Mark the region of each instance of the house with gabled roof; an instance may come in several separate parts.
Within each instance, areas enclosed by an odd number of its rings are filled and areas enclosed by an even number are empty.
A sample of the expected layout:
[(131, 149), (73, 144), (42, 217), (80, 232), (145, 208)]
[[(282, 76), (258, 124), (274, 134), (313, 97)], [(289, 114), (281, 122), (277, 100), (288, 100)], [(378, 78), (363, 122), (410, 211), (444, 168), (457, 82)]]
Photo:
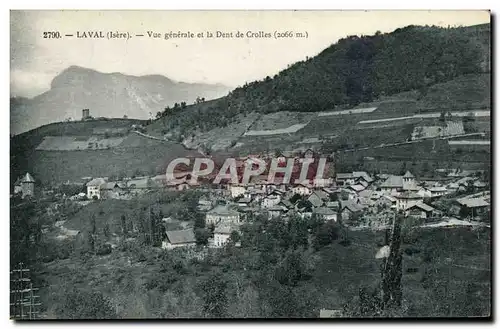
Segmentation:
[(307, 199), (313, 206), (314, 207), (319, 207), (325, 204), (325, 202), (329, 201), (329, 196), (325, 191), (321, 190), (314, 190), (311, 194)]
[(464, 216), (470, 216), (474, 218), (483, 214), (490, 210), (490, 200), (491, 202), (490, 196), (478, 196), (476, 194), (471, 196), (467, 196), (456, 200), (456, 202), (460, 208), (460, 213)]
[(412, 191), (406, 191), (396, 196), (397, 201), (396, 205), (396, 209), (399, 210), (405, 210), (418, 203), (423, 202), (424, 198), (420, 195)]
[(87, 198), (90, 199), (101, 199), (101, 187), (107, 182), (106, 179), (102, 178), (94, 178), (86, 184), (87, 188)]
[(416, 182), (415, 178), (411, 172), (407, 171), (403, 176), (391, 175), (380, 185), (380, 188), (383, 192), (394, 195), (402, 191), (418, 191), (419, 189)]
[(337, 173), (336, 176), (336, 185), (339, 186), (347, 186), (355, 183), (355, 178), (352, 172), (350, 173)]
[(235, 231), (239, 233), (240, 231), (238, 226), (230, 225), (220, 225), (215, 228), (214, 233), (214, 247), (218, 248), (222, 247), (227, 243), (230, 238), (233, 231)]
[(431, 218), (436, 217), (442, 214), (442, 212), (434, 208), (433, 207), (422, 202), (419, 202), (407, 208), (405, 212), (405, 216), (412, 216), (423, 219), (427, 220)]
[(348, 186), (348, 189), (350, 189), (354, 191), (356, 193), (358, 193), (364, 190), (366, 187), (361, 184), (355, 184)]
[(367, 172), (363, 171), (353, 171), (355, 172), (347, 173), (337, 173), (336, 176), (336, 181), (337, 185), (342, 186), (347, 186), (356, 184), (360, 184), (366, 187), (372, 183), (373, 183), (375, 179), (368, 174)]
[(330, 208), (323, 206), (321, 207), (315, 208), (313, 212), (313, 215), (317, 216), (320, 219), (324, 221), (332, 220), (336, 222), (337, 220), (337, 211), (334, 210)]
[(376, 206), (388, 207), (389, 208), (396, 209), (397, 201), (397, 200), (394, 196), (388, 195), (383, 195), (375, 202)]
[(217, 225), (220, 223), (229, 225), (230, 224), (240, 224), (240, 213), (234, 209), (233, 209), (227, 205), (216, 205), (213, 209), (209, 210), (206, 214), (205, 220), (207, 225), (212, 224)]
[(364, 171), (354, 171), (353, 174), (356, 183), (365, 183), (368, 185), (374, 182), (375, 180), (371, 175)]
[(353, 218), (353, 216), (360, 215), (363, 211), (365, 207), (362, 205), (358, 203), (353, 200), (347, 200), (345, 201), (340, 201), (340, 211), (342, 220), (346, 220), (345, 221), (349, 220)]
[(444, 186), (440, 186), (436, 185), (434, 186), (430, 186), (422, 187), (417, 193), (425, 198), (437, 198), (442, 196), (448, 193), (448, 189)]
[(181, 247), (192, 247), (196, 246), (196, 240), (195, 235), (193, 229), (184, 229), (186, 230), (166, 231), (166, 237), (164, 241), (162, 241), (162, 249), (171, 249)]
[(126, 184), (122, 182), (114, 181), (110, 182), (107, 182), (101, 185), (100, 188), (100, 198), (105, 199), (117, 199), (126, 198), (128, 192), (126, 188)]
[(286, 207), (280, 204), (279, 204), (277, 205), (276, 205), (267, 209), (269, 219), (274, 218), (279, 218), (281, 217), (289, 211), (290, 210)]

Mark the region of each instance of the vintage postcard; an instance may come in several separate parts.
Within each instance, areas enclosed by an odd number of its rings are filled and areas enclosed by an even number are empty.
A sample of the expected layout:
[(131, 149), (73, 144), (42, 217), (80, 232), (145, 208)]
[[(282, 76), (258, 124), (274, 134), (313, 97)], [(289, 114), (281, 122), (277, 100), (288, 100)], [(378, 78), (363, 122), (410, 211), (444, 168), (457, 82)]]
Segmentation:
[(489, 11), (252, 11), (11, 10), (10, 19), (10, 314), (12, 320), (83, 319), (158, 319), (385, 318), (454, 318), (491, 319), (492, 306), (491, 217), (491, 15)]

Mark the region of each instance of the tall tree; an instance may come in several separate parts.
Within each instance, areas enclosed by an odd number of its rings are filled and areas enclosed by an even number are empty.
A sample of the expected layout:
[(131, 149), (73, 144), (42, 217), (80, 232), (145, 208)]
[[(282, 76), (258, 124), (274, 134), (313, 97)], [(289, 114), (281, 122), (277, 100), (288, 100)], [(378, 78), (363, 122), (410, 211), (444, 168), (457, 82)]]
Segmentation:
[(397, 308), (401, 306), (402, 290), (401, 284), (402, 274), (402, 259), (401, 244), (402, 240), (401, 235), (401, 221), (405, 219), (401, 214), (394, 216), (390, 244), (390, 252), (384, 263), (382, 265), (382, 307), (385, 308), (395, 307)]

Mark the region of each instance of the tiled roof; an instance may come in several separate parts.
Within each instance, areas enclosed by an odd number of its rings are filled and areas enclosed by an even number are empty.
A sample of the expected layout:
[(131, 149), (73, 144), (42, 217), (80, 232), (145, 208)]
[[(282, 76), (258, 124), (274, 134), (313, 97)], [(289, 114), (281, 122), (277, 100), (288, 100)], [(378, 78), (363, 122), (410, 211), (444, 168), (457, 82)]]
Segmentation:
[(428, 188), (429, 191), (434, 192), (446, 192), (447, 190), (447, 188), (443, 186), (435, 186)]
[(326, 203), (326, 206), (330, 208), (338, 208), (339, 206), (339, 202), (337, 201), (330, 201)]
[(380, 185), (381, 187), (390, 188), (402, 188), (403, 186), (403, 181), (402, 176), (399, 176), (391, 175)]
[(382, 196), (384, 197), (390, 201), (392, 202), (396, 202), (397, 201), (396, 198), (392, 197), (394, 196), (387, 195)]
[(33, 177), (28, 173), (26, 173), (26, 175), (21, 179), (21, 183), (34, 183), (35, 181)]
[(314, 213), (321, 215), (333, 215), (337, 214), (337, 212), (332, 210), (332, 209), (325, 207), (319, 207), (314, 210)]
[(483, 198), (470, 198), (468, 199), (461, 199), (457, 200), (460, 204), (465, 206), (469, 208), (483, 207), (491, 205)]
[(424, 198), (422, 196), (410, 191), (406, 191), (406, 192), (399, 194), (401, 195), (395, 196), (399, 199), (420, 199)]
[(352, 212), (355, 212), (363, 210), (364, 207), (361, 205), (351, 201), (352, 200), (348, 200), (346, 201), (341, 201), (341, 207), (342, 211), (347, 208), (349, 210)]
[(362, 178), (369, 183), (373, 182), (374, 180), (367, 172), (363, 171), (359, 171), (359, 172), (356, 171), (352, 173), (355, 178)]
[(351, 185), (348, 187), (354, 190), (354, 191), (359, 192), (365, 189), (365, 187), (359, 184), (355, 184), (357, 185)]
[(412, 178), (416, 177), (409, 171), (405, 171), (407, 172), (402, 176), (405, 178)]
[(419, 208), (427, 212), (432, 212), (430, 211), (436, 210), (434, 208), (422, 202), (420, 202), (408, 208), (409, 209), (416, 208), (414, 207)]
[(212, 214), (224, 216), (233, 216), (238, 215), (238, 212), (232, 209), (230, 209), (226, 206), (222, 205), (218, 205), (206, 213), (211, 214)]
[(322, 199), (329, 199), (329, 197), (328, 193), (322, 190), (316, 190), (311, 194), (314, 194), (321, 198)]
[(108, 182), (101, 185), (101, 188), (104, 189), (110, 190), (115, 188), (116, 187), (120, 188), (124, 188), (127, 186), (123, 183), (121, 182), (117, 182), (116, 181), (112, 182)]
[(106, 180), (103, 178), (97, 178), (93, 179), (87, 183), (87, 186), (100, 186), (106, 183)]
[(196, 240), (193, 229), (186, 229), (188, 230), (167, 231), (166, 233), (168, 241), (172, 244), (194, 243)]
[(286, 200), (281, 200), (280, 203), (284, 205), (287, 208), (293, 208), (293, 205), (289, 200), (285, 199)]
[(360, 197), (366, 198), (370, 198), (371, 196), (375, 191), (366, 189), (364, 190), (359, 192), (358, 195)]
[(353, 173), (337, 173), (336, 176), (337, 179), (347, 179), (354, 178)]

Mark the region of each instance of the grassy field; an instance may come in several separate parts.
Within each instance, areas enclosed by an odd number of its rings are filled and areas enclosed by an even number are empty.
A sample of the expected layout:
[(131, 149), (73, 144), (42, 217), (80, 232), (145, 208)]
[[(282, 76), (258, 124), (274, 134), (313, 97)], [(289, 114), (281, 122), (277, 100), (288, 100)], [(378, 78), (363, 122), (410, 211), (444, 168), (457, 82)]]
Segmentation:
[[(359, 168), (370, 172), (399, 173), (404, 167), (416, 174), (425, 175), (433, 174), (433, 170), (440, 168), (461, 168), (464, 170), (484, 170), (490, 167), (491, 155), (484, 146), (478, 147), (470, 148), (470, 152), (455, 150), (449, 146), (447, 140), (437, 140), (433, 145), (433, 141), (427, 141), (411, 144), (381, 148), (364, 150), (353, 152), (339, 152), (336, 157), (339, 168)], [(366, 157), (374, 158), (372, 160), (361, 160)]]
[(153, 175), (164, 172), (169, 162), (175, 157), (198, 154), (194, 151), (189, 151), (179, 144), (173, 143), (164, 143), (143, 138), (144, 137), (136, 137), (144, 140), (148, 143), (148, 147), (140, 147), (120, 148), (107, 150), (63, 151), (35, 151), (25, 157), (17, 155), (11, 163), (12, 173), (11, 178), (15, 180), (21, 173), (28, 171), (43, 185), (48, 185), (78, 180), (82, 177), (93, 177), (108, 176), (123, 173), (129, 176), (138, 173)]

